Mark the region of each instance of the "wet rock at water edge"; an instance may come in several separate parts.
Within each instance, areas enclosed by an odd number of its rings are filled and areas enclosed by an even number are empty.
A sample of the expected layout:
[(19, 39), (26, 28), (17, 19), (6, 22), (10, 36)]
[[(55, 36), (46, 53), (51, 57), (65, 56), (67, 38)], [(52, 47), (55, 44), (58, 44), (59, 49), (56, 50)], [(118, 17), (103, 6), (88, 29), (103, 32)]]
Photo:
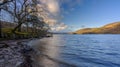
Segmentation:
[(10, 46), (4, 43), (0, 43), (0, 48), (6, 48)]

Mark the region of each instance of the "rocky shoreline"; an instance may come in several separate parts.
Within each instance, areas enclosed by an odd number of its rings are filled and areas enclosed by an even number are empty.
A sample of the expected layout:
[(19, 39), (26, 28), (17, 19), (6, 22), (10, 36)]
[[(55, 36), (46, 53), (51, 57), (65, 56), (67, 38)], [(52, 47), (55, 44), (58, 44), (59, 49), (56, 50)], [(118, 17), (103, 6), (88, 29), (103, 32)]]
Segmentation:
[(4, 41), (0, 41), (0, 67), (32, 67), (32, 61), (30, 52), (34, 51), (31, 47), (26, 44), (31, 40), (25, 39), (27, 40), (12, 40)]

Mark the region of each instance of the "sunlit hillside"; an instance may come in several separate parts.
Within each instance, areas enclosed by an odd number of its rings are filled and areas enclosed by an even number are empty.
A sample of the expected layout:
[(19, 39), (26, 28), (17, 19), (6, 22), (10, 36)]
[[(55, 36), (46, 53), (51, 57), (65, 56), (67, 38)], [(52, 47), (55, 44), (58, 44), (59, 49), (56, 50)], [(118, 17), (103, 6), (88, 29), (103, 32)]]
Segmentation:
[(106, 25), (102, 27), (96, 28), (87, 28), (78, 30), (75, 32), (73, 33), (78, 34), (120, 34), (120, 22), (114, 22), (116, 23), (111, 23)]

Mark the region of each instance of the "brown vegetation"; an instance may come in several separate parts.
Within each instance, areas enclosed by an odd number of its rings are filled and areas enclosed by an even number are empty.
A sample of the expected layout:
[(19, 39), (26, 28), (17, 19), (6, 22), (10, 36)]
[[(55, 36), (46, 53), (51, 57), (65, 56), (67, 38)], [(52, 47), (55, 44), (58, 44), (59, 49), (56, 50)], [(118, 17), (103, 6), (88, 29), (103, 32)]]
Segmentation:
[(81, 29), (73, 33), (80, 34), (120, 34), (120, 22), (116, 22), (114, 23), (108, 24), (102, 27), (96, 28), (89, 28)]

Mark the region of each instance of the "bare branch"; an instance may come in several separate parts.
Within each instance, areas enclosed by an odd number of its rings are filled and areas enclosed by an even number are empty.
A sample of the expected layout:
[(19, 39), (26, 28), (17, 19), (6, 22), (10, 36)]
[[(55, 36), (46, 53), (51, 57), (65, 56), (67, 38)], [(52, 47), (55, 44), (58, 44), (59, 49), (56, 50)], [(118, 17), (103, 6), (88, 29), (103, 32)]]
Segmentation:
[(1, 2), (0, 5), (1, 6), (8, 3), (14, 1), (12, 0), (3, 0), (2, 4)]

